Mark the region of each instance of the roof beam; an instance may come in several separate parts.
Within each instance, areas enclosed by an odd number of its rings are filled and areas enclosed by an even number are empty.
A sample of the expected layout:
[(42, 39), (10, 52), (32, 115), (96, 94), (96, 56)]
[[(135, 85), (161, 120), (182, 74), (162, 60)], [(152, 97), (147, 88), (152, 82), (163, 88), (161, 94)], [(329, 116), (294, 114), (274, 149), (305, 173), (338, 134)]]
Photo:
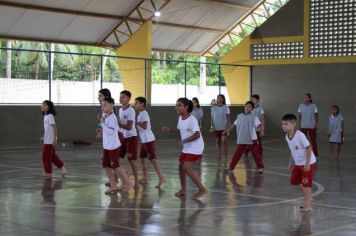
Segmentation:
[(223, 1), (217, 0), (195, 0), (198, 1), (208, 3), (210, 3), (222, 5), (226, 6), (231, 7), (242, 9), (246, 9), (249, 10), (252, 8), (249, 6), (238, 3), (231, 2), (222, 0)]
[[(0, 1), (0, 6), (25, 9), (32, 10), (57, 13), (71, 15), (100, 18), (103, 19), (124, 20), (124, 16), (119, 16), (115, 15), (105, 14), (90, 12), (80, 11), (65, 9), (49, 7), (44, 7), (44, 6), (28, 4), (16, 3), (12, 2)], [(164, 26), (178, 28), (186, 28), (186, 29), (202, 31), (216, 33), (224, 33), (225, 30), (213, 28), (181, 24), (167, 22), (163, 22), (151, 22), (155, 25), (160, 26)], [(127, 20), (141, 24), (143, 19), (136, 18), (132, 18), (128, 17)], [(139, 15), (141, 14), (138, 9)]]

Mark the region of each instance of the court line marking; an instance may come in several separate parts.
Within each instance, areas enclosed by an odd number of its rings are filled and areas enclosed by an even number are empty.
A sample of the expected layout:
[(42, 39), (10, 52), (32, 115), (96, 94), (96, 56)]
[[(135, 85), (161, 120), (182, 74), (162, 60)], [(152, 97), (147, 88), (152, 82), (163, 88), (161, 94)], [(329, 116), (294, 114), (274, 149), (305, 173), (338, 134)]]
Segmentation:
[[(252, 207), (272, 205), (283, 203), (291, 202), (295, 202), (299, 201), (303, 199), (303, 197), (301, 197), (290, 199), (270, 197), (266, 196), (246, 194), (240, 193), (223, 191), (215, 190), (210, 190), (210, 192), (214, 192), (230, 194), (242, 196), (247, 197), (259, 198), (273, 200), (278, 200), (274, 202), (261, 203), (253, 204), (249, 204), (237, 206), (224, 206), (198, 207), (174, 208), (115, 208), (93, 207), (67, 206), (63, 205), (49, 206), (48, 205), (32, 203), (23, 205), (38, 206), (53, 207), (57, 208), (72, 209), (76, 209), (99, 210), (104, 210), (127, 211), (167, 211), (194, 210), (203, 209), (207, 210), (218, 209), (232, 209)], [(316, 185), (317, 189), (312, 195), (314, 198), (324, 192), (325, 188), (320, 184), (316, 182), (312, 184)], [(269, 173), (275, 174), (283, 176), (288, 176), (290, 175), (281, 173), (269, 171)], [(7, 202), (4, 200), (0, 199), (0, 202)], [(17, 167), (22, 168), (28, 169), (25, 167)], [(195, 188), (188, 188), (191, 189), (197, 189)]]
[(351, 226), (355, 226), (356, 223), (350, 223), (352, 224), (348, 224), (332, 228), (327, 230), (321, 231), (314, 233), (310, 234), (310, 236), (322, 235), (328, 233), (341, 229), (346, 228)]

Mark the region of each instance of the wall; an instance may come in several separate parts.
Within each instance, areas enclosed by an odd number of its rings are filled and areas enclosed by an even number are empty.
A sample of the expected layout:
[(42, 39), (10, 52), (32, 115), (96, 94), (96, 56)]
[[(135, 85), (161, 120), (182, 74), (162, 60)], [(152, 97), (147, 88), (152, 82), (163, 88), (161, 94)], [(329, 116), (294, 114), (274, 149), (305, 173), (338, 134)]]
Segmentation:
[(343, 64), (315, 64), (254, 66), (253, 73), (253, 93), (261, 94), (261, 104), (265, 107), (267, 120), (267, 132), (270, 134), (280, 134), (281, 130), (280, 125), (280, 120), (283, 114), (290, 112), (297, 113), (298, 106), (303, 100), (304, 93), (309, 92), (312, 94), (313, 98), (319, 109), (321, 123), (318, 131), (325, 136), (328, 128), (327, 124), (329, 111), (332, 104), (336, 104), (340, 106), (345, 120), (345, 135), (351, 137), (356, 137), (356, 98), (355, 94), (356, 82), (355, 76), (356, 72), (356, 67), (354, 63), (345, 63)]
[[(19, 147), (33, 145), (38, 145), (42, 132), (43, 127), (40, 106), (0, 106), (0, 122), (2, 125), (0, 139), (0, 147), (14, 146)], [(99, 108), (94, 106), (56, 106), (58, 115), (55, 117), (58, 127), (58, 135), (59, 143), (70, 143), (76, 139), (87, 140), (93, 142), (100, 142), (95, 139), (95, 132), (98, 122), (96, 117), (99, 112)], [(169, 126), (176, 127), (177, 117), (174, 106), (154, 106), (147, 109), (150, 113), (154, 132), (158, 139), (169, 139), (179, 137), (176, 135), (163, 134), (160, 129), (164, 126)], [(203, 134), (206, 140), (213, 135), (209, 133), (210, 125), (210, 107), (203, 107), (204, 111), (204, 125)], [(237, 113), (242, 111), (242, 107), (231, 107), (231, 117), (236, 117)]]

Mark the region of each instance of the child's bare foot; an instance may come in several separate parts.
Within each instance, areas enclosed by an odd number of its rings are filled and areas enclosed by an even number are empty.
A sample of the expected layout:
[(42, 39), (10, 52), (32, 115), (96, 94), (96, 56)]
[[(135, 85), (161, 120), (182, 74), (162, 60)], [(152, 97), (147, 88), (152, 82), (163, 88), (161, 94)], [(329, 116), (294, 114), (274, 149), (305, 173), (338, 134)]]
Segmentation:
[(207, 189), (203, 188), (205, 189), (200, 189), (193, 197), (193, 199), (198, 199), (204, 195), (208, 192)]
[(50, 173), (43, 173), (42, 176), (46, 178), (52, 178), (52, 174)]
[(138, 181), (140, 182), (138, 183), (143, 184), (147, 184), (148, 183), (148, 179), (146, 178), (144, 178)]
[(159, 188), (160, 188), (162, 184), (164, 184), (166, 181), (164, 177), (161, 177), (159, 180), (158, 184), (154, 187)]
[(105, 190), (105, 194), (113, 194), (119, 191), (121, 191), (121, 189), (119, 187), (115, 186), (114, 187), (110, 187), (106, 192)]
[(183, 197), (186, 196), (186, 192), (182, 190), (178, 191), (176, 194), (175, 192), (175, 196), (179, 197)]
[(63, 165), (61, 169), (62, 173), (62, 177), (65, 177), (67, 173), (67, 170), (65, 165)]
[(302, 212), (311, 212), (312, 210), (312, 208), (310, 207), (302, 207), (304, 208), (300, 208), (299, 211)]

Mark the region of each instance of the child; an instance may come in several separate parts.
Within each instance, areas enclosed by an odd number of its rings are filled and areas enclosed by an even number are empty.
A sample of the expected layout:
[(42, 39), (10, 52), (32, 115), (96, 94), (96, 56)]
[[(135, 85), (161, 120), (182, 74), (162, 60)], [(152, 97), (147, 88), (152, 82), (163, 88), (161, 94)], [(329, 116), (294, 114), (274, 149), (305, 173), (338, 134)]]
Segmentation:
[(149, 115), (145, 109), (146, 105), (146, 99), (143, 97), (137, 97), (135, 100), (135, 109), (138, 113), (137, 122), (138, 129), (141, 140), (141, 148), (140, 155), (143, 171), (143, 178), (140, 182), (143, 184), (148, 183), (147, 166), (145, 158), (149, 158), (159, 178), (159, 181), (156, 188), (160, 188), (161, 184), (165, 183), (165, 178), (161, 175), (160, 167), (157, 161), (157, 157), (155, 149), (155, 137), (151, 129), (151, 124)]
[(334, 152), (334, 146), (338, 145), (337, 146), (337, 153), (336, 158), (339, 158), (339, 156), (341, 149), (341, 145), (343, 144), (344, 132), (344, 123), (342, 115), (340, 114), (340, 110), (339, 106), (335, 105), (334, 104), (331, 108), (331, 114), (329, 117), (329, 130), (328, 134), (330, 146), (330, 156), (331, 158)]
[[(119, 127), (117, 118), (114, 112), (114, 100), (111, 98), (105, 98), (102, 102), (102, 108), (101, 125), (103, 132), (103, 156), (102, 165), (110, 182), (110, 187), (104, 194), (111, 194), (117, 191), (121, 191), (128, 192), (130, 188), (129, 178), (125, 170), (120, 166), (119, 161), (119, 151), (121, 144), (119, 139), (118, 134)], [(117, 187), (117, 183), (114, 176), (114, 171), (117, 176), (121, 177), (123, 184), (121, 188)]]
[(225, 129), (230, 126), (230, 111), (228, 107), (226, 105), (226, 100), (224, 95), (220, 93), (217, 97), (217, 105), (212, 106), (211, 111), (212, 118), (212, 122), (214, 127), (214, 131), (216, 139), (216, 146), (218, 157), (218, 161), (220, 164), (221, 156), (221, 144), (225, 145), (224, 146), (224, 150), (225, 160), (226, 162), (228, 159), (228, 152), (227, 133), (223, 133)]
[(263, 152), (262, 141), (263, 136), (261, 132), (261, 130), (262, 128), (265, 132), (265, 126), (264, 109), (260, 106), (259, 102), (260, 100), (260, 96), (256, 94), (254, 95), (252, 95), (252, 101), (254, 105), (254, 110), (253, 108), (252, 114), (256, 116), (260, 121), (262, 125), (256, 128), (258, 141), (259, 151), (260, 149), (260, 155), (263, 156)]
[(193, 107), (192, 115), (197, 119), (200, 129), (202, 129), (203, 125), (203, 110), (200, 106), (200, 104), (198, 98), (194, 97), (193, 99), (192, 97)]
[(176, 107), (177, 113), (179, 117), (177, 128), (173, 128), (163, 127), (163, 132), (180, 132), (181, 138), (181, 143), (183, 147), (182, 153), (180, 154), (179, 161), (179, 174), (181, 185), (181, 189), (174, 196), (181, 197), (186, 196), (186, 175), (188, 175), (199, 189), (199, 191), (195, 194), (193, 198), (197, 199), (201, 197), (207, 193), (207, 189), (203, 186), (197, 173), (193, 170), (193, 166), (195, 162), (201, 159), (204, 147), (204, 142), (200, 132), (199, 126), (197, 121), (191, 114), (193, 109), (193, 105), (191, 101), (186, 98), (180, 98), (177, 100)]
[(299, 117), (299, 126), (301, 130), (306, 136), (309, 134), (310, 140), (312, 145), (313, 153), (314, 151), (316, 157), (319, 157), (317, 143), (316, 138), (317, 140), (317, 134), (316, 132), (319, 121), (318, 110), (316, 106), (312, 101), (311, 94), (307, 93), (306, 93), (304, 97), (304, 103), (300, 104), (298, 109)]
[[(236, 127), (237, 141), (237, 147), (234, 154), (229, 166), (225, 168), (225, 172), (232, 173), (239, 160), (246, 150), (251, 151), (258, 169), (258, 173), (263, 173), (264, 169), (264, 165), (262, 161), (257, 141), (256, 127), (261, 126), (261, 122), (259, 120), (256, 116), (251, 113), (255, 105), (250, 101), (245, 103), (245, 114), (238, 114), (237, 118), (233, 124), (223, 132), (226, 134), (230, 131)], [(263, 127), (261, 127), (261, 134), (263, 135), (264, 132)]]
[(316, 168), (316, 158), (313, 152), (309, 142), (304, 134), (296, 129), (297, 121), (297, 117), (293, 114), (285, 114), (282, 119), (282, 130), (286, 133), (286, 137), (285, 137), (291, 152), (291, 157), (289, 167), (291, 171), (291, 180), (290, 178), (291, 185), (297, 185), (304, 196), (304, 201), (303, 205), (298, 208), (302, 212), (310, 212), (312, 208), (311, 209), (311, 204), (312, 198), (311, 191), (312, 183), (314, 172)]
[(54, 117), (56, 114), (55, 108), (53, 102), (46, 100), (42, 104), (41, 109), (44, 116), (44, 134), (41, 139), (41, 143), (43, 144), (42, 160), (43, 162), (44, 172), (43, 176), (48, 178), (52, 178), (52, 167), (51, 163), (53, 163), (56, 167), (61, 169), (63, 178), (67, 173), (66, 167), (62, 161), (56, 153), (55, 149), (57, 142), (57, 129)]
[(133, 108), (129, 104), (131, 97), (131, 92), (127, 91), (128, 90), (123, 90), (120, 94), (120, 102), (122, 106), (119, 111), (119, 126), (123, 135), (123, 143), (125, 147), (130, 166), (131, 166), (135, 181), (135, 188), (139, 187), (138, 182), (138, 178), (136, 162), (137, 158), (137, 146), (138, 142), (137, 133), (135, 125), (135, 112)]

